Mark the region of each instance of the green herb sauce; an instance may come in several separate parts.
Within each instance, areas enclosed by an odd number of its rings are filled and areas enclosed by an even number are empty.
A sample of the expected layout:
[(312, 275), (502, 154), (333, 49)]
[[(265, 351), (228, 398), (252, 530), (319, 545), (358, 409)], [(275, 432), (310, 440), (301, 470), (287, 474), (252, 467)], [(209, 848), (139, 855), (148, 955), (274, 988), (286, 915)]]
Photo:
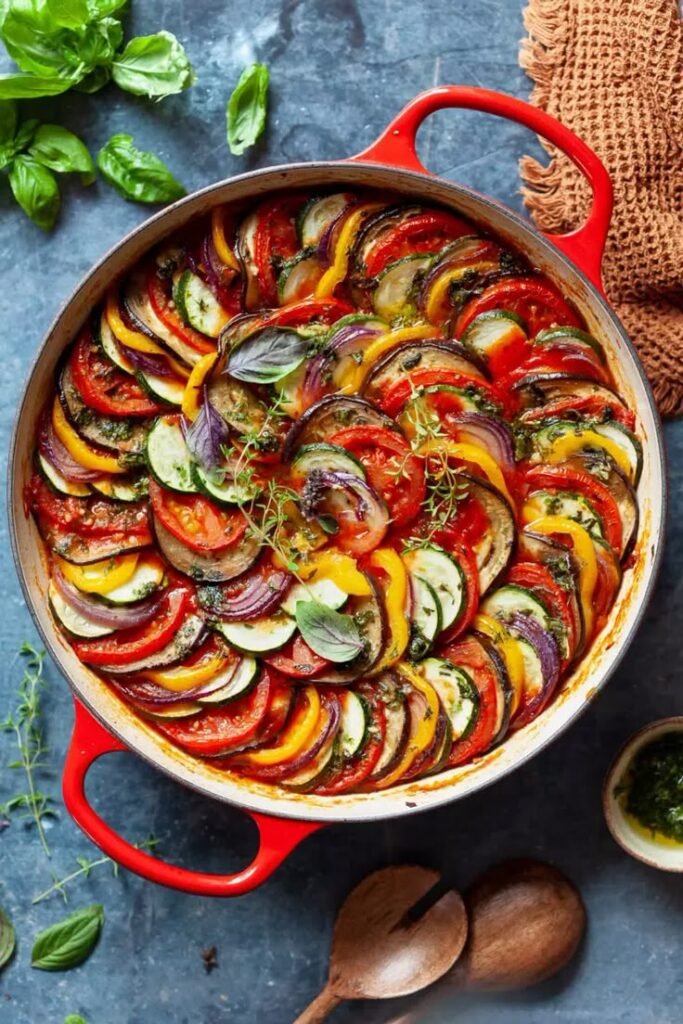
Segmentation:
[(635, 756), (624, 779), (617, 788), (617, 794), (624, 794), (624, 809), (631, 815), (645, 828), (652, 832), (660, 834), (679, 843), (683, 843), (683, 733), (671, 732), (663, 735), (641, 748)]

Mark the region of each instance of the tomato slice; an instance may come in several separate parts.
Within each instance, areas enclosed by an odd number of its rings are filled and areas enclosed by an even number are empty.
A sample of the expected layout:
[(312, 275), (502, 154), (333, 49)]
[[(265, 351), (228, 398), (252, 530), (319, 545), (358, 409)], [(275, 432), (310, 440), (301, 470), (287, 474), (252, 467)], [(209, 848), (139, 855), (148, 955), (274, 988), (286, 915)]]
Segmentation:
[(94, 665), (111, 665), (122, 666), (152, 655), (167, 645), (175, 636), (183, 621), (194, 606), (194, 590), (188, 582), (173, 582), (166, 591), (161, 608), (154, 618), (143, 626), (117, 632), (113, 635), (97, 640), (74, 641), (72, 645), (75, 652), (82, 662)]
[(557, 288), (549, 282), (533, 277), (508, 277), (491, 284), (479, 295), (469, 301), (464, 307), (457, 319), (454, 332), (455, 336), (460, 338), (473, 319), (481, 313), (494, 309), (498, 309), (515, 313), (525, 321), (532, 339), (542, 330), (554, 326), (569, 326), (584, 327), (581, 319), (563, 297)]
[(328, 667), (331, 663), (313, 651), (298, 632), (282, 649), (264, 659), (268, 665), (288, 676), (297, 679), (305, 679), (312, 678)]
[(191, 718), (158, 720), (155, 724), (158, 729), (176, 744), (192, 754), (203, 757), (213, 757), (242, 747), (254, 739), (268, 714), (273, 686), (271, 674), (266, 669), (256, 685), (248, 694), (227, 704), (208, 709)]
[(559, 490), (570, 490), (577, 491), (586, 497), (594, 507), (600, 518), (604, 531), (605, 538), (616, 553), (620, 552), (623, 540), (623, 527), (618, 505), (608, 487), (590, 473), (561, 463), (556, 465), (540, 465), (529, 468), (525, 474), (525, 482), (530, 491), (537, 488), (546, 489), (553, 493)]
[(551, 418), (566, 418), (565, 413), (576, 412), (587, 418), (602, 419), (608, 409), (614, 420), (618, 421), (631, 430), (635, 430), (636, 421), (634, 413), (623, 405), (619, 398), (615, 395), (613, 400), (602, 393), (597, 395), (587, 394), (582, 396), (558, 398), (538, 407), (525, 410), (523, 418), (524, 423)]
[(108, 537), (117, 534), (138, 537), (140, 546), (153, 543), (149, 526), (147, 506), (145, 502), (125, 503), (113, 502), (103, 497), (78, 498), (59, 495), (50, 487), (40, 474), (34, 473), (29, 485), (30, 506), (40, 526), (55, 527), (62, 531), (74, 533), (87, 538)]
[(162, 278), (153, 265), (147, 271), (146, 281), (148, 296), (153, 309), (157, 316), (168, 329), (181, 340), (195, 350), (203, 354), (216, 351), (216, 342), (185, 324), (172, 303), (172, 296), (169, 278)]
[(562, 659), (562, 666), (564, 671), (578, 645), (580, 638), (577, 623), (570, 608), (566, 593), (553, 577), (545, 566), (534, 562), (521, 562), (512, 566), (508, 573), (508, 582), (532, 590), (550, 610), (552, 615), (562, 623), (566, 630), (570, 653), (569, 658)]
[(257, 267), (259, 291), (264, 305), (277, 306), (278, 302), (277, 284), (274, 269), (274, 260), (291, 259), (300, 249), (296, 225), (296, 216), (306, 200), (297, 196), (285, 196), (263, 202), (256, 211), (257, 224), (254, 236), (254, 261)]
[(424, 468), (423, 461), (412, 454), (411, 448), (402, 436), (386, 428), (355, 426), (337, 432), (328, 439), (330, 443), (344, 448), (359, 459), (365, 469), (369, 484), (388, 506), (394, 527), (400, 528), (413, 520), (417, 515), (426, 492)]
[(344, 762), (313, 791), (320, 795), (336, 795), (357, 789), (367, 780), (379, 760), (383, 747), (386, 728), (386, 720), (385, 707), (377, 687), (367, 682), (358, 685), (358, 693), (364, 700), (369, 710), (370, 716), (366, 741), (360, 752), (353, 758)]
[(464, 235), (471, 234), (474, 229), (462, 219), (444, 211), (429, 211), (406, 218), (392, 229), (386, 231), (373, 246), (365, 260), (365, 272), (368, 277), (374, 277), (384, 269), (388, 264), (413, 253), (421, 253), (438, 252), (446, 243)]
[(403, 406), (413, 394), (416, 388), (443, 385), (461, 388), (472, 388), (481, 393), (500, 409), (508, 407), (510, 400), (501, 389), (477, 377), (471, 377), (453, 370), (445, 369), (419, 369), (403, 376), (395, 381), (388, 382), (382, 389), (376, 403), (385, 413), (394, 418), (398, 415)]
[(302, 326), (314, 321), (322, 324), (331, 325), (344, 316), (354, 314), (357, 310), (347, 302), (331, 297), (326, 299), (306, 299), (275, 310), (264, 318), (260, 326), (270, 325), (285, 326)]
[(220, 552), (230, 547), (243, 537), (248, 523), (239, 509), (221, 509), (208, 499), (198, 494), (181, 494), (162, 487), (151, 477), (149, 483), (150, 497), (154, 514), (168, 531), (183, 544), (198, 552)]
[(486, 752), (495, 740), (498, 715), (498, 684), (494, 670), (482, 644), (473, 637), (466, 637), (446, 647), (440, 655), (467, 671), (478, 692), (479, 698), (478, 714), (474, 725), (468, 735), (454, 743), (447, 764), (447, 768), (463, 764)]
[(89, 331), (85, 330), (81, 334), (72, 351), (69, 362), (72, 381), (86, 405), (97, 412), (113, 417), (152, 416), (162, 413), (167, 408), (151, 399), (134, 377), (115, 366), (101, 351)]

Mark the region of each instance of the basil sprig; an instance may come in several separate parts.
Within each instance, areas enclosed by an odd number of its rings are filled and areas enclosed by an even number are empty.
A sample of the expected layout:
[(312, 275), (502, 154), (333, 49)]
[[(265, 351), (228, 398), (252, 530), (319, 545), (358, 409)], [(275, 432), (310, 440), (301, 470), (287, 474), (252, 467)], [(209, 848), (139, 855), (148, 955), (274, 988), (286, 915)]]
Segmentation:
[(163, 162), (153, 153), (137, 149), (133, 143), (133, 137), (127, 134), (115, 134), (97, 154), (97, 165), (103, 177), (125, 199), (146, 203), (162, 203), (175, 201), (185, 195), (186, 191)]
[(364, 644), (357, 624), (352, 616), (338, 612), (315, 600), (297, 601), (295, 612), (297, 625), (306, 643), (320, 656), (332, 662), (339, 663), (349, 662), (363, 650)]
[(0, 38), (22, 73), (0, 75), (0, 97), (13, 99), (53, 95), (75, 88), (87, 92), (98, 91), (112, 76), (119, 88), (156, 99), (179, 92), (192, 84), (195, 76), (184, 48), (171, 33), (163, 31), (153, 35), (130, 40), (123, 49), (123, 31), (119, 13), (126, 0), (45, 0), (29, 3), (24, 0), (4, 0), (0, 5)]
[(64, 1019), (64, 1024), (87, 1024), (87, 1022), (82, 1016), (75, 1014), (70, 1014)]
[(229, 357), (226, 368), (229, 375), (242, 381), (263, 384), (276, 382), (295, 370), (303, 361), (309, 348), (309, 339), (302, 337), (296, 330), (277, 327), (266, 327), (253, 333), (234, 348)]
[(98, 940), (104, 920), (104, 908), (99, 904), (93, 904), (70, 915), (63, 920), (49, 927), (38, 935), (33, 946), (31, 964), (34, 968), (50, 971), (67, 970), (81, 963), (90, 955)]
[(5, 912), (0, 907), (0, 971), (8, 963), (14, 953), (16, 942), (15, 930)]
[(254, 145), (263, 132), (266, 123), (269, 81), (269, 70), (265, 64), (254, 64), (244, 70), (228, 101), (226, 112), (227, 124), (227, 138), (230, 151), (235, 155), (241, 155), (248, 148)]

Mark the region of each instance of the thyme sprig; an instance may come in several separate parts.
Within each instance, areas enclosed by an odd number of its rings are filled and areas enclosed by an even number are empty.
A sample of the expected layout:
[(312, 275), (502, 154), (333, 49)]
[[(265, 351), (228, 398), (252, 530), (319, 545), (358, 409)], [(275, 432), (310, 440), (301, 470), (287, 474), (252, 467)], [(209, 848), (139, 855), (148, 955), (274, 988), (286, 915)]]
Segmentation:
[(37, 787), (36, 773), (47, 768), (45, 757), (48, 752), (41, 724), (41, 694), (46, 684), (43, 673), (45, 654), (44, 650), (37, 650), (26, 641), (20, 648), (20, 654), (24, 659), (24, 674), (19, 684), (17, 706), (0, 725), (0, 729), (14, 734), (19, 755), (19, 759), (10, 763), (9, 768), (23, 770), (26, 780), (26, 791), (16, 794), (0, 806), (0, 814), (8, 815), (20, 810), (25, 811), (22, 816), (35, 824), (43, 850), (48, 858), (51, 854), (43, 826), (44, 819), (58, 816), (52, 805), (52, 798)]
[[(32, 899), (34, 905), (47, 899), (53, 894), (57, 892), (61, 895), (65, 903), (69, 901), (65, 887), (80, 877), (88, 878), (94, 869), (107, 864), (111, 865), (112, 875), (118, 877), (120, 865), (107, 856), (103, 856), (92, 860), (82, 857), (76, 857), (76, 863), (80, 866), (75, 870), (61, 878), (53, 873), (53, 884)], [(133, 845), (140, 850), (147, 850), (154, 849), (158, 844), (159, 840), (151, 834), (147, 839)]]

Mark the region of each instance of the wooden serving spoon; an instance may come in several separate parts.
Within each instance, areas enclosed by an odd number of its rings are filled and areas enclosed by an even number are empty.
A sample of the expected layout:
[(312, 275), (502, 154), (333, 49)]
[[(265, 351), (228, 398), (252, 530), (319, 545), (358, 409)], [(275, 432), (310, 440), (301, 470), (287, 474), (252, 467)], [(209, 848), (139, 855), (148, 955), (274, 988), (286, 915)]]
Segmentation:
[(449, 891), (417, 921), (404, 922), (404, 915), (440, 880), (437, 872), (417, 866), (401, 866), (383, 869), (368, 876), (350, 893), (338, 914), (333, 935), (329, 977), (324, 989), (293, 1024), (320, 1024), (338, 1004), (348, 999), (384, 999), (413, 993), (433, 983), (451, 968), (463, 950), (467, 936), (467, 916), (462, 898), (457, 892)]
[(415, 1024), (422, 1019), (426, 1006), (446, 994), (448, 990), (514, 990), (535, 985), (556, 973), (572, 959), (585, 932), (586, 914), (579, 892), (556, 868), (531, 860), (515, 860), (492, 867), (466, 892), (465, 901), (469, 917), (469, 935), (465, 952), (439, 986), (413, 1003), (408, 1013), (392, 1018), (389, 1024)]

